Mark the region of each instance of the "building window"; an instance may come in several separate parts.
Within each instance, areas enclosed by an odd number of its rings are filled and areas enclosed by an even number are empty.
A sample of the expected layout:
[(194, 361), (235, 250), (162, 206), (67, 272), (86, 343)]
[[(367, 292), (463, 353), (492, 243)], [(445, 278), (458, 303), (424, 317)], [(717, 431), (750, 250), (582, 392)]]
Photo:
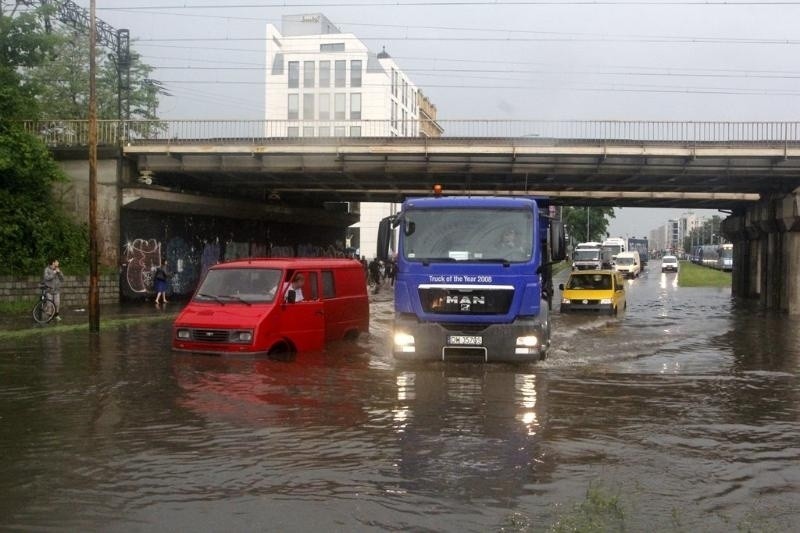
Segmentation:
[(345, 43), (325, 43), (320, 45), (320, 52), (345, 52)]
[(287, 119), (291, 120), (295, 120), (299, 118), (299, 94), (288, 94), (288, 110)]
[(329, 137), (330, 135), (330, 127), (328, 126), (320, 126), (319, 129), (319, 137)]
[(361, 93), (350, 93), (350, 120), (361, 120)]
[(330, 120), (330, 94), (319, 94), (319, 120)]
[(315, 96), (313, 93), (303, 94), (303, 120), (309, 121), (311, 120), (315, 120), (314, 111), (314, 104)]
[(314, 137), (314, 127), (312, 126), (304, 126), (303, 129), (303, 137)]
[(293, 126), (295, 127), (288, 127), (287, 130), (287, 136), (293, 138), (299, 137), (299, 127)]
[(391, 116), (391, 125), (393, 129), (397, 130), (398, 128), (398, 106), (397, 102), (393, 101), (392, 103)]
[(346, 104), (346, 93), (336, 93), (334, 96), (334, 119), (338, 120), (342, 120), (346, 119), (346, 112), (345, 108)]
[(343, 126), (336, 126), (334, 129), (334, 136), (337, 137), (344, 137), (345, 135), (345, 127)]
[(359, 126), (351, 126), (350, 129), (350, 137), (360, 137), (361, 135), (361, 127)]
[(305, 61), (303, 66), (304, 72), (304, 77), (303, 86), (306, 88), (313, 88), (315, 81), (315, 65), (314, 61)]
[(330, 61), (326, 60), (324, 61), (320, 61), (319, 66), (320, 70), (319, 75), (319, 87), (324, 88), (330, 87)]
[(345, 87), (346, 83), (346, 60), (336, 60), (334, 63), (335, 87)]
[(397, 73), (395, 69), (392, 69), (391, 90), (392, 95), (396, 96), (397, 92)]
[(362, 87), (362, 60), (351, 60), (351, 74), (350, 81), (351, 79), (350, 87)]
[(288, 88), (299, 88), (299, 61), (290, 61), (288, 64)]

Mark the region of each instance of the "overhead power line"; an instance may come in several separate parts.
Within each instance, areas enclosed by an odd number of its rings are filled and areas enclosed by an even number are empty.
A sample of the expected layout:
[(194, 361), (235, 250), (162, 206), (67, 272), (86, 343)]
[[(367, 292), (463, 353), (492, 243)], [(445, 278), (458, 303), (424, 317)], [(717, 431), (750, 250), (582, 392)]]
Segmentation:
[(522, 5), (539, 6), (579, 6), (583, 7), (604, 6), (647, 6), (670, 7), (681, 6), (704, 7), (763, 7), (800, 5), (800, 0), (772, 0), (768, 1), (748, 0), (675, 0), (668, 1), (648, 0), (472, 0), (440, 1), (394, 0), (374, 1), (360, 2), (333, 2), (329, 3), (311, 2), (254, 3), (246, 4), (182, 4), (147, 6), (119, 6), (98, 8), (98, 10), (115, 11), (135, 11), (153, 9), (172, 9), (177, 10), (200, 9), (275, 9), (321, 7), (413, 7), (430, 6), (430, 7), (499, 5), (514, 6)]

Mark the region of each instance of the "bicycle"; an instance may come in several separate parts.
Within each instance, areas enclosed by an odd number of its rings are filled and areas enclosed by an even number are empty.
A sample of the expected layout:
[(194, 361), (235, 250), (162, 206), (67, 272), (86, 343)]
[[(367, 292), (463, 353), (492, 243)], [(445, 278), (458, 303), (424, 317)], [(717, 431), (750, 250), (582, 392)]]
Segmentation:
[(43, 283), (40, 287), (40, 296), (32, 311), (33, 319), (39, 324), (45, 324), (50, 322), (56, 314), (56, 309), (54, 301), (47, 288)]

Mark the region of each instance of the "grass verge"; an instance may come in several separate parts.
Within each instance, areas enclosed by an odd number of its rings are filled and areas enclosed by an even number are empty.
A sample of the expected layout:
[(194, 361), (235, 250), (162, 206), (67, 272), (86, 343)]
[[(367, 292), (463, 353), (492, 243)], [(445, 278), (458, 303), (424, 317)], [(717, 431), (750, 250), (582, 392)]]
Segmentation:
[[(19, 339), (39, 335), (47, 335), (55, 333), (60, 333), (84, 331), (89, 331), (89, 322), (81, 324), (49, 324), (42, 326), (36, 326), (26, 329), (7, 331), (0, 331), (0, 341)], [(161, 314), (153, 316), (137, 316), (125, 318), (120, 318), (104, 320), (100, 320), (100, 331), (138, 324), (159, 322), (176, 319), (177, 313), (170, 314)]]
[(695, 264), (688, 261), (681, 261), (678, 276), (678, 284), (682, 287), (730, 287), (732, 277), (730, 272), (726, 272)]

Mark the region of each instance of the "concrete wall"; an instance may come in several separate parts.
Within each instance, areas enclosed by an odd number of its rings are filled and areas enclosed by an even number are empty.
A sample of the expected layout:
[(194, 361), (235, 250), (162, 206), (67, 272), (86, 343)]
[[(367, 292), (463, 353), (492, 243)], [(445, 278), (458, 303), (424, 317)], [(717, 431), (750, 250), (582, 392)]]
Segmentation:
[[(111, 154), (115, 158), (98, 160), (97, 169), (97, 230), (99, 263), (105, 266), (114, 267), (119, 263), (120, 192), (117, 176), (117, 163), (116, 154)], [(75, 220), (85, 224), (89, 223), (89, 180), (88, 155), (84, 152), (78, 154), (67, 154), (56, 152), (55, 155), (61, 168), (69, 178), (68, 182), (55, 184), (53, 191), (55, 197)], [(72, 160), (72, 155), (78, 156)]]
[[(0, 276), (0, 301), (9, 302), (30, 301), (33, 306), (33, 301), (37, 299), (40, 293), (39, 286), (42, 278), (33, 276), (23, 277)], [(84, 308), (88, 307), (89, 276), (66, 276), (61, 288), (61, 305), (65, 308)], [(113, 275), (99, 276), (99, 296), (101, 304), (117, 303), (119, 299), (119, 275)]]

